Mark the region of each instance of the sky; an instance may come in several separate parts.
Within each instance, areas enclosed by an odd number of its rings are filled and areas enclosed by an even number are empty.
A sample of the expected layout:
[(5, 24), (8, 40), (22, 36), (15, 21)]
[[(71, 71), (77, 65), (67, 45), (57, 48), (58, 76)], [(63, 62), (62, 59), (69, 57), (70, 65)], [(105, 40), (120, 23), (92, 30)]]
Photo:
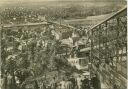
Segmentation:
[(0, 0), (0, 6), (2, 6), (7, 5), (11, 3), (12, 4), (20, 3), (24, 3), (25, 2), (26, 3), (33, 2), (31, 3), (36, 2), (40, 2), (49, 1), (47, 2), (52, 1), (74, 1), (72, 2), (79, 1), (83, 1), (87, 2), (85, 1), (90, 2), (91, 2), (95, 1), (93, 2), (104, 1), (102, 2), (107, 1), (105, 2), (114, 1), (114, 2), (121, 1), (126, 1), (124, 0)]
[[(5, 2), (9, 2), (7, 1), (11, 2), (9, 1), (16, 2), (16, 1), (23, 2), (25, 1), (30, 2), (34, 2), (47, 1), (99, 1), (97, 0), (0, 0), (0, 1)], [(102, 1), (126, 1), (124, 0), (99, 0)]]

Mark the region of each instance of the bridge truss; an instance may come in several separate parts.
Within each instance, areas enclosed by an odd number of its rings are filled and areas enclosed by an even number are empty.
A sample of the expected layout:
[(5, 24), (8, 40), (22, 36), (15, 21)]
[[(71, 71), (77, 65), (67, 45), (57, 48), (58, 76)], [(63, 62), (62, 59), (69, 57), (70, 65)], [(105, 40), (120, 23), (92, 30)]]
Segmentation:
[(126, 84), (127, 74), (127, 8), (125, 8), (121, 10), (114, 15), (110, 17), (104, 21), (99, 24), (95, 26), (91, 29), (89, 30), (91, 43), (90, 49), (91, 51), (91, 58), (90, 58), (92, 63), (92, 67), (97, 73), (103, 82), (104, 82), (109, 86), (113, 87), (114, 85), (119, 87), (119, 89), (126, 89), (127, 83)]

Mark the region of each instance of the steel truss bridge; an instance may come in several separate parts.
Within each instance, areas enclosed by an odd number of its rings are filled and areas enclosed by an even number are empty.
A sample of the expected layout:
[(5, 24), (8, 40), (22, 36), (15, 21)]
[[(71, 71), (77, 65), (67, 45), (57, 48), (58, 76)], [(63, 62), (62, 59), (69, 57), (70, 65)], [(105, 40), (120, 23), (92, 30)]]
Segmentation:
[(82, 51), (80, 52), (84, 51), (89, 51), (90, 49), (90, 61), (92, 64), (92, 69), (95, 69), (91, 71), (94, 71), (98, 73), (100, 79), (104, 82), (106, 82), (104, 83), (110, 87), (106, 89), (112, 89), (113, 85), (114, 85), (118, 84), (116, 85), (120, 88), (118, 89), (126, 89), (127, 85), (127, 49), (127, 8), (125, 7), (114, 15), (108, 18), (102, 22), (93, 27), (88, 31), (89, 35), (89, 39), (91, 40), (91, 46), (80, 50)]
[[(110, 89), (113, 85), (117, 84), (119, 88), (120, 89), (126, 89), (127, 83), (126, 84), (127, 74), (127, 63), (126, 65), (127, 57), (126, 59), (127, 55), (127, 9), (126, 7), (124, 8), (115, 14), (110, 17), (106, 19), (102, 22), (100, 23), (88, 30), (88, 39), (91, 40), (90, 44), (92, 44), (85, 48), (80, 50), (80, 52), (89, 51), (90, 53), (90, 61), (92, 65), (92, 69), (91, 72), (95, 71), (98, 75), (99, 77), (106, 85), (111, 86)], [(1, 28), (2, 38), (4, 34), (5, 35), (8, 30), (21, 30), (28, 31), (28, 33), (32, 31), (32, 30), (37, 31), (38, 31), (38, 28), (43, 28), (39, 30), (43, 31), (45, 29), (44, 27), (53, 29), (60, 33), (67, 32), (71, 32), (75, 30), (76, 28), (69, 26), (61, 25), (57, 23), (49, 22), (43, 22), (41, 23), (31, 23), (27, 24), (11, 25), (5, 25), (1, 26)], [(51, 27), (54, 26), (54, 28)]]

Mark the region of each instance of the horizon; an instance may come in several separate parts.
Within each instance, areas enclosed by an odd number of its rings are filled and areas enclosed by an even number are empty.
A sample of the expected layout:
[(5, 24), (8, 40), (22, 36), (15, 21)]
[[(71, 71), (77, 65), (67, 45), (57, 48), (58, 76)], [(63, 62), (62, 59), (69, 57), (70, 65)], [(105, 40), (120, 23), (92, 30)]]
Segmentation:
[(64, 1), (68, 2), (69, 1), (73, 1), (71, 2), (76, 1), (78, 1), (83, 2), (81, 1), (90, 2), (98, 2), (96, 1), (105, 2), (120, 2), (121, 1), (126, 2), (126, 0), (117, 0), (119, 1), (115, 0), (35, 0), (37, 1), (33, 0), (1, 0), (0, 2), (44, 2), (55, 1), (59, 1), (57, 2), (62, 1), (63, 2)]
[[(126, 5), (126, 4), (125, 0), (118, 0), (118, 2), (115, 0), (1, 0), (0, 5), (1, 9), (4, 8), (13, 7), (17, 6), (16, 7), (20, 6), (23, 7), (21, 6), (26, 7), (30, 7), (31, 4), (32, 8), (34, 5), (34, 7), (38, 7), (42, 5), (43, 6), (59, 6), (57, 5), (62, 6), (60, 5), (64, 6), (68, 5), (72, 4), (70, 5), (75, 4), (79, 4), (83, 5), (83, 4), (88, 6), (92, 5), (90, 6), (95, 5), (93, 6), (97, 5), (95, 6), (100, 5), (101, 6), (102, 5), (106, 5), (104, 4), (108, 5), (113, 4), (114, 6), (117, 5), (121, 4)], [(98, 4), (95, 4), (96, 3)]]

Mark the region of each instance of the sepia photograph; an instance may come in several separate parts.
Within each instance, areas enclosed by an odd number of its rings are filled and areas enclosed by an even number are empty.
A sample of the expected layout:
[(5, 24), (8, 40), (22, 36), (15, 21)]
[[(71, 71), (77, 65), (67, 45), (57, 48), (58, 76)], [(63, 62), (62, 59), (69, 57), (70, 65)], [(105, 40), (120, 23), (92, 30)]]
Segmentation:
[(127, 11), (127, 0), (0, 0), (0, 89), (127, 89), (127, 74)]

